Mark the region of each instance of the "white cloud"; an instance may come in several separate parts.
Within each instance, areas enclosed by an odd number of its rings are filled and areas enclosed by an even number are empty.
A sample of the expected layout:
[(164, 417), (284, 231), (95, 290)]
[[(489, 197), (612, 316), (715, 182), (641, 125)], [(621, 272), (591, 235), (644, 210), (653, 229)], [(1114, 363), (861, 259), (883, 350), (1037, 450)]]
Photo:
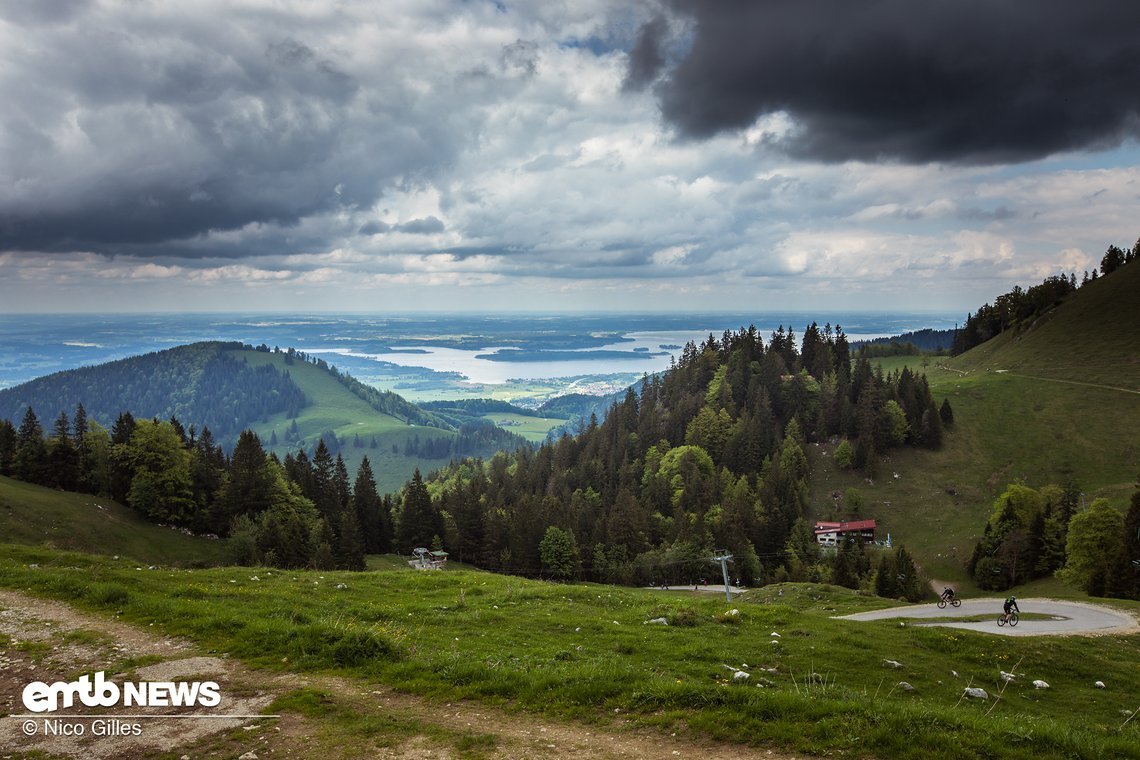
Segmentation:
[(29, 309), (30, 295), (84, 280), (99, 282), (77, 298), (93, 308), (120, 308), (143, 282), (174, 304), (179, 292), (205, 303), (328, 310), (366, 303), (369, 288), (398, 304), (411, 284), (432, 288), (414, 307), (497, 308), (523, 302), (551, 308), (597, 307), (595, 294), (622, 294), (644, 308), (752, 308), (762, 299), (785, 299), (807, 309), (832, 304), (841, 290), (851, 306), (923, 308), (938, 278), (954, 280), (953, 307), (967, 310), (1023, 279), (1092, 267), (1107, 244), (1134, 240), (1140, 174), (1134, 149), (1122, 148), (1086, 168), (1087, 157), (1069, 156), (1013, 168), (792, 161), (768, 148), (795, 127), (785, 113), (768, 114), (743, 132), (700, 141), (680, 141), (662, 122), (653, 92), (623, 93), (626, 45), (651, 7), (604, 1), (497, 8), (495, 4), (438, 1), (385, 3), (246, 0), (238, 3), (146, 4), (106, 1), (68, 22), (42, 26), (20, 19), (0, 26), (0, 218), (21, 220), (22, 240), (0, 256), (0, 299)]

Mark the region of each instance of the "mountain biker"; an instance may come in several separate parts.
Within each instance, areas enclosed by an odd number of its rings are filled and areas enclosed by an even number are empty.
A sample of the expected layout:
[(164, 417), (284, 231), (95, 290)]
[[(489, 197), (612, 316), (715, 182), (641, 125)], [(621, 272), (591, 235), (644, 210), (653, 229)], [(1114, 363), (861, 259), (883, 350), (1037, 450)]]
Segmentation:
[(1017, 604), (1016, 597), (1012, 595), (1005, 600), (1003, 607), (1005, 619), (1008, 621), (1012, 612), (1016, 612), (1020, 615), (1020, 611)]
[(952, 588), (947, 586), (944, 589), (941, 595), (942, 600), (951, 601), (954, 599), (955, 593)]

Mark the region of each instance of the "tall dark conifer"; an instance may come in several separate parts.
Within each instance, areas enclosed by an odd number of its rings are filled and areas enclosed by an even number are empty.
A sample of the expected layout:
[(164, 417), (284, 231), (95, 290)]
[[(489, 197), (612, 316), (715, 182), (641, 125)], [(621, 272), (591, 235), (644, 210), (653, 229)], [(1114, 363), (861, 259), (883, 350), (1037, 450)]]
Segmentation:
[(429, 547), (434, 536), (441, 532), (437, 529), (434, 509), (431, 499), (418, 468), (403, 491), (402, 508), (397, 530), (397, 552), (408, 553), (419, 547)]
[(14, 471), (17, 478), (31, 483), (46, 484), (50, 476), (50, 468), (43, 430), (32, 408), (28, 406), (16, 436), (16, 445)]
[(352, 492), (352, 504), (361, 532), (364, 544), (364, 552), (372, 554), (391, 552), (392, 534), (391, 514), (385, 514), (383, 502), (377, 492), (375, 480), (368, 457), (365, 455), (358, 470)]
[(80, 478), (79, 461), (79, 455), (71, 437), (71, 423), (66, 413), (61, 411), (55, 423), (50, 446), (49, 461), (51, 480), (51, 485), (66, 491), (73, 491), (77, 490)]
[(17, 446), (17, 432), (11, 422), (5, 419), (0, 419), (0, 475), (10, 476), (14, 474), (14, 465)]

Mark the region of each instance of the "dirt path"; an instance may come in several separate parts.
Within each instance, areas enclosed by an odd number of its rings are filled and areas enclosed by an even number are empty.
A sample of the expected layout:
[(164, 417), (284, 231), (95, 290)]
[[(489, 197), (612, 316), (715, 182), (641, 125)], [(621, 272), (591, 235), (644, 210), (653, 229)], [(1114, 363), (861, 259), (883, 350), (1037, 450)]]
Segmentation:
[[(537, 716), (465, 702), (435, 702), (357, 680), (268, 673), (250, 669), (221, 655), (199, 652), (193, 644), (118, 621), (12, 591), (0, 590), (0, 753), (43, 753), (51, 757), (140, 758), (172, 755), (182, 758), (389, 758), (403, 760), (426, 758), (493, 758), (506, 760), (573, 756), (595, 758), (701, 758), (789, 760), (795, 756), (768, 750), (729, 745), (638, 729), (625, 724), (620, 714), (605, 726), (553, 722)], [(116, 683), (214, 680), (223, 698), (216, 708), (87, 708), (80, 705), (55, 713), (63, 718), (28, 717), (21, 692), (29, 682), (69, 682), (82, 674), (102, 670)], [(315, 698), (311, 709), (282, 710), (279, 719), (261, 716), (278, 696), (300, 694)], [(83, 736), (46, 736), (47, 723), (83, 726)], [(105, 735), (114, 726), (137, 726), (138, 735)], [(118, 716), (114, 720), (76, 719), (78, 713)], [(29, 737), (24, 728), (29, 721), (36, 731)], [(128, 717), (146, 711), (147, 719)], [(148, 717), (156, 711), (167, 717)]]

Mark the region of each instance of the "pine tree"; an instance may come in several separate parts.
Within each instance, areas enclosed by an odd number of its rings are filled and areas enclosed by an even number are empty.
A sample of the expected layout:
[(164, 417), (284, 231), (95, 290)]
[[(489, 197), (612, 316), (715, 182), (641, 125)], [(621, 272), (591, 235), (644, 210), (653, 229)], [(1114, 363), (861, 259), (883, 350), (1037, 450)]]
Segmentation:
[(51, 474), (48, 459), (48, 453), (42, 428), (32, 408), (28, 407), (16, 435), (16, 447), (13, 470), (17, 478), (30, 483), (47, 484)]
[(952, 426), (954, 422), (954, 415), (948, 398), (943, 400), (943, 402), (939, 410), (939, 413), (942, 424), (946, 427)]
[(7, 419), (0, 419), (0, 475), (9, 476), (13, 474), (17, 442), (17, 433), (15, 427)]
[(52, 479), (51, 485), (66, 491), (73, 491), (77, 490), (80, 478), (79, 463), (79, 455), (70, 436), (71, 424), (65, 412), (61, 411), (55, 423), (48, 460)]
[(443, 532), (436, 525), (436, 516), (431, 499), (418, 468), (403, 491), (402, 508), (397, 528), (397, 544), (396, 549), (402, 553), (409, 553), (415, 548), (429, 546), (433, 535)]
[(385, 513), (383, 503), (377, 492), (375, 480), (368, 457), (365, 455), (358, 470), (352, 493), (353, 506), (363, 539), (365, 552), (371, 554), (391, 552), (392, 533), (391, 516)]
[(274, 467), (268, 460), (259, 438), (253, 431), (247, 429), (240, 434), (212, 511), (211, 522), (214, 531), (220, 534), (227, 534), (234, 518), (244, 513), (255, 518), (272, 504), (277, 476)]
[(884, 553), (880, 559), (876, 574), (875, 592), (877, 596), (893, 599), (899, 597), (898, 575), (894, 559), (890, 554)]
[(903, 547), (899, 547), (895, 559), (895, 565), (898, 593), (908, 601), (915, 602), (920, 601), (922, 594), (917, 569), (910, 555)]

